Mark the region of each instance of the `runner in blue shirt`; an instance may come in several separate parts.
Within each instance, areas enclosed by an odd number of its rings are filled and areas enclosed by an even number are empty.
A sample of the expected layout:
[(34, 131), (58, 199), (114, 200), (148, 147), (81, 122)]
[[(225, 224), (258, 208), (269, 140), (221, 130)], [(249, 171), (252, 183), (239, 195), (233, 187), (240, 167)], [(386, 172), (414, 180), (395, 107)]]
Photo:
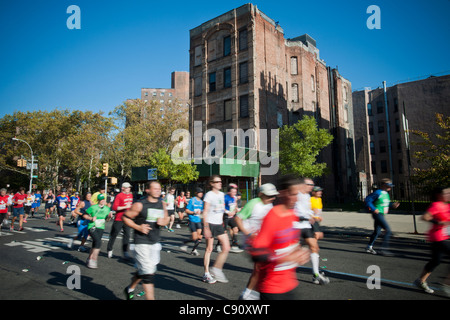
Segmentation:
[(34, 213), (37, 213), (41, 204), (42, 198), (42, 196), (39, 190), (37, 190), (34, 195), (35, 199), (33, 204), (32, 205), (31, 213), (32, 211), (32, 217), (34, 217)]
[(183, 251), (187, 252), (187, 247), (188, 249), (187, 243), (194, 242), (194, 246), (190, 254), (198, 256), (199, 254), (196, 248), (200, 244), (202, 237), (202, 231), (203, 227), (201, 217), (201, 213), (203, 212), (203, 208), (204, 204), (202, 199), (203, 195), (203, 191), (201, 188), (197, 188), (195, 197), (191, 198), (185, 210), (188, 215), (189, 221), (189, 227), (192, 233), (192, 239), (183, 242), (183, 245), (179, 248)]
[(77, 218), (77, 214), (73, 211), (76, 209), (77, 205), (79, 202), (80, 201), (79, 194), (78, 192), (74, 192), (76, 193), (70, 197), (70, 204), (71, 216), (71, 220), (70, 224), (74, 224), (76, 223), (75, 219)]
[(56, 224), (60, 226), (61, 232), (65, 231), (64, 230), (63, 225), (64, 219), (65, 221), (66, 210), (68, 209), (70, 202), (70, 200), (66, 193), (66, 189), (64, 188), (63, 188), (60, 195), (56, 198), (57, 208), (57, 213), (59, 218), (56, 223)]

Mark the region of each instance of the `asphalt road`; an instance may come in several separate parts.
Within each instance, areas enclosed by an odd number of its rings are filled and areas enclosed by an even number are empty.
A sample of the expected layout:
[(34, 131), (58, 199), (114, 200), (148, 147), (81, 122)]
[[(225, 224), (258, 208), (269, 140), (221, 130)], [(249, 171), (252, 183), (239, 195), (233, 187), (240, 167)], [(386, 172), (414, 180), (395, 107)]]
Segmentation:
[[(135, 270), (132, 262), (124, 260), (120, 255), (121, 238), (116, 240), (114, 251), (115, 255), (111, 260), (106, 257), (106, 245), (111, 224), (107, 224), (98, 269), (88, 269), (84, 264), (89, 253), (77, 251), (77, 241), (73, 249), (67, 249), (68, 239), (76, 233), (76, 227), (66, 226), (64, 232), (60, 232), (55, 223), (56, 217), (45, 221), (40, 214), (29, 220), (23, 232), (12, 232), (4, 228), (0, 236), (0, 300), (124, 300), (123, 290), (129, 283), (132, 275)], [(297, 291), (299, 299), (306, 300), (448, 300), (440, 286), (448, 270), (448, 258), (438, 267), (429, 279), (429, 286), (436, 290), (434, 295), (423, 293), (411, 284), (418, 276), (429, 257), (429, 245), (422, 241), (411, 239), (393, 239), (391, 243), (394, 257), (366, 254), (364, 250), (368, 239), (363, 236), (340, 234), (326, 234), (324, 239), (320, 241), (320, 266), (331, 281), (325, 286), (316, 285), (311, 282), (311, 263), (298, 268), (298, 278), (300, 282)], [(155, 295), (158, 300), (192, 300), (237, 300), (245, 286), (252, 270), (252, 263), (245, 253), (230, 253), (223, 271), (230, 281), (226, 284), (221, 283), (207, 284), (202, 282), (204, 243), (199, 246), (200, 256), (191, 256), (178, 249), (182, 242), (190, 236), (186, 225), (172, 233), (162, 230), (162, 243), (161, 262), (158, 268), (155, 284)], [(74, 268), (80, 275), (79, 288), (70, 289), (67, 284), (71, 281)], [(376, 284), (374, 270), (379, 270), (379, 288), (368, 289), (368, 284)], [(216, 253), (212, 254), (212, 261), (216, 258)], [(134, 299), (144, 300), (143, 296)]]

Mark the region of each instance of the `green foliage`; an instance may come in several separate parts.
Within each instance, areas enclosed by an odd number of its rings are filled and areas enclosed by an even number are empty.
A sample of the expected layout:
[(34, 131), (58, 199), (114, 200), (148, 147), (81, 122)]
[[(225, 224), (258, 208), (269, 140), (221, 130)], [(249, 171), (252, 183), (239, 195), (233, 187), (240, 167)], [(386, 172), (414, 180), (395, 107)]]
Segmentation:
[(183, 163), (175, 164), (168, 153), (163, 149), (159, 149), (158, 151), (152, 154), (150, 158), (150, 162), (151, 166), (157, 168), (158, 176), (160, 178), (165, 178), (169, 180), (169, 182), (177, 182), (185, 184), (186, 183), (197, 180), (199, 176), (199, 172), (196, 170), (196, 166), (191, 163)]
[(317, 128), (316, 120), (312, 117), (305, 115), (302, 120), (291, 126), (284, 125), (280, 130), (280, 150), (279, 154), (280, 164), (280, 169), (282, 174), (293, 174), (297, 176), (309, 177), (312, 178), (322, 176), (326, 171), (326, 163), (317, 163), (317, 157), (323, 148), (329, 145), (333, 141), (333, 136), (326, 130)]
[(412, 177), (414, 182), (422, 187), (426, 191), (430, 191), (436, 186), (448, 187), (450, 179), (450, 117), (444, 117), (444, 115), (437, 113), (436, 116), (436, 123), (441, 130), (437, 133), (432, 135), (428, 133), (415, 130), (410, 131), (415, 135), (420, 138), (419, 142), (412, 143), (419, 148), (414, 154), (414, 156), (418, 161), (418, 163), (422, 165), (421, 168), (413, 168), (414, 172)]

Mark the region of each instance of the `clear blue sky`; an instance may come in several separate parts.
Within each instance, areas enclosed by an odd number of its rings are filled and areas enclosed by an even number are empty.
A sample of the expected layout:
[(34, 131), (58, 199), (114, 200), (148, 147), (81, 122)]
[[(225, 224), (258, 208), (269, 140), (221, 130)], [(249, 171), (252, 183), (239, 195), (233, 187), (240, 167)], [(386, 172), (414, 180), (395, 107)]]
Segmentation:
[[(61, 109), (102, 110), (107, 113), (127, 99), (140, 97), (140, 89), (144, 87), (170, 88), (170, 72), (175, 71), (189, 71), (189, 30), (249, 1), (170, 1), (134, 0), (122, 1), (78, 0), (0, 0), (0, 117), (18, 110), (24, 111)], [(338, 67), (341, 74), (352, 82), (353, 89), (381, 86), (383, 79), (389, 84), (406, 79), (450, 70), (450, 35), (450, 0), (407, 1), (347, 0), (340, 1), (254, 0), (253, 4), (281, 25), (288, 39), (307, 33), (315, 39), (322, 59), (331, 67)], [(369, 30), (366, 25), (368, 5), (377, 4), (381, 10), (381, 30)], [(81, 10), (81, 30), (69, 30), (65, 24), (70, 15), (66, 11), (70, 5), (78, 5)]]

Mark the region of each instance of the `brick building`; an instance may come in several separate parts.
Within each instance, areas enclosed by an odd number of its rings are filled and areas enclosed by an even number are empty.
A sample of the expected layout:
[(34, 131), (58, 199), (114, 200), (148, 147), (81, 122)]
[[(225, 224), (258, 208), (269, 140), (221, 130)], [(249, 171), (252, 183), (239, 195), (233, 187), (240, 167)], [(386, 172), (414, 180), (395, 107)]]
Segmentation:
[(150, 101), (154, 100), (160, 102), (162, 106), (177, 102), (185, 106), (189, 103), (189, 72), (182, 72), (176, 71), (171, 73), (171, 88), (141, 88), (141, 100), (146, 101)]
[[(260, 129), (275, 129), (287, 124), (293, 124), (306, 114), (315, 116), (319, 127), (330, 130), (334, 137), (333, 145), (326, 148), (322, 153), (319, 160), (326, 162), (332, 173), (316, 181), (327, 190), (324, 195), (327, 199), (340, 200), (354, 196), (356, 178), (354, 171), (353, 117), (351, 91), (351, 83), (340, 75), (338, 71), (327, 66), (319, 56), (319, 50), (314, 39), (307, 34), (291, 39), (285, 39), (283, 29), (274, 21), (252, 4), (246, 4), (204, 23), (190, 31), (190, 97), (192, 103), (189, 116), (189, 123), (193, 147), (200, 143), (193, 135), (195, 121), (201, 121), (203, 133), (212, 128), (222, 131), (224, 144), (226, 143), (225, 129), (254, 129), (257, 134)], [(254, 147), (261, 151), (261, 136), (244, 137), (245, 147)], [(277, 175), (261, 175), (253, 181), (255, 185), (267, 182), (275, 182)], [(196, 146), (203, 151), (207, 142), (203, 141), (201, 146)], [(235, 144), (242, 138), (237, 135)], [(212, 142), (208, 136), (205, 141)], [(229, 146), (224, 145), (224, 151)]]
[[(439, 131), (434, 114), (439, 113), (449, 116), (450, 94), (450, 75), (436, 77), (432, 76), (426, 79), (398, 84), (386, 88), (387, 107), (385, 101), (384, 88), (370, 89), (353, 92), (354, 120), (356, 142), (355, 146), (357, 171), (359, 175), (359, 183), (362, 197), (371, 191), (371, 186), (378, 183), (382, 178), (391, 178), (396, 186), (393, 191), (396, 199), (407, 199), (409, 191), (408, 152), (405, 117), (409, 130), (417, 130), (431, 134)], [(422, 166), (413, 156), (417, 148), (413, 143), (420, 140), (411, 133), (409, 137), (410, 142), (411, 168)]]

